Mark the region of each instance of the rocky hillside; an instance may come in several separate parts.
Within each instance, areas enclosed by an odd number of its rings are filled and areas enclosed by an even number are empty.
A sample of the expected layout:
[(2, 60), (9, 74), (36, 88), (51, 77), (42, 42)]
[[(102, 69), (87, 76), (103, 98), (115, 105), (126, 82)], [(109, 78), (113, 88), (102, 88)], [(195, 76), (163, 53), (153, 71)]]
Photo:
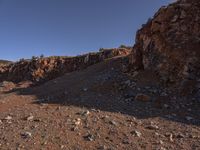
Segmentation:
[(118, 48), (114, 49), (101, 49), (99, 52), (95, 53), (91, 53), (75, 57), (54, 57), (40, 58), (36, 58), (36, 57), (31, 60), (25, 60), (23, 59), (18, 62), (4, 66), (0, 67), (0, 81), (4, 81), (6, 80), (16, 82), (25, 81), (23, 80), (28, 80), (36, 82), (40, 82), (50, 80), (70, 72), (83, 69), (89, 66), (105, 60), (106, 59), (111, 58), (117, 56), (128, 55), (131, 50), (131, 48)]
[(130, 67), (135, 70), (142, 69), (152, 70), (156, 72), (161, 78), (166, 83), (177, 83), (177, 81), (188, 80), (198, 81), (200, 78), (200, 0), (180, 0), (176, 2), (169, 5), (170, 6), (160, 8), (158, 12), (154, 15), (153, 19), (151, 19), (137, 32), (135, 45), (132, 51), (130, 58)]
[(4, 60), (0, 60), (0, 65), (5, 65), (11, 63), (11, 61)]
[[(0, 67), (0, 150), (117, 150), (200, 150), (200, 57), (200, 0), (182, 0), (161, 8), (152, 19), (138, 31), (135, 45), (133, 49), (125, 46), (115, 49), (102, 49), (97, 53), (91, 53), (75, 57), (62, 57), (32, 58), (32, 60), (22, 60), (18, 62)], [(195, 83), (188, 86), (175, 86), (181, 83), (191, 83)], [(130, 67), (128, 67), (128, 56), (130, 53)], [(179, 94), (179, 90), (185, 94), (189, 92), (186, 96)], [(40, 82), (36, 87), (32, 86), (35, 82)], [(187, 87), (183, 91), (180, 87)], [(191, 90), (195, 87), (195, 93)], [(133, 71), (129, 72), (129, 68)], [(46, 81), (43, 85), (42, 81)]]

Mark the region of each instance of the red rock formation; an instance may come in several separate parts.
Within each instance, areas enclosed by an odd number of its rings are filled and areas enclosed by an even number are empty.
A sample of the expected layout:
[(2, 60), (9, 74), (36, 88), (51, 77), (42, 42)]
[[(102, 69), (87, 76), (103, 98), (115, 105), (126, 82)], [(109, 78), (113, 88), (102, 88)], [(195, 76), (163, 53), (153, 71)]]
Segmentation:
[(39, 58), (35, 58), (31, 60), (22, 60), (18, 62), (9, 65), (3, 66), (0, 67), (0, 81), (4, 81), (6, 80), (16, 82), (18, 82), (26, 80), (30, 80), (36, 82), (40, 82), (50, 80), (62, 75), (66, 73), (78, 70), (83, 69), (89, 66), (102, 61), (106, 59), (111, 58), (115, 56), (119, 56), (126, 55), (130, 53), (131, 49), (120, 48), (118, 49), (104, 49), (100, 52), (96, 53), (91, 53), (75, 57), (55, 57)]
[(182, 79), (195, 79), (195, 80), (200, 78), (200, 0), (180, 0), (166, 7), (160, 8), (158, 12), (154, 15), (153, 19), (149, 20), (137, 33), (136, 39), (136, 43), (134, 47), (130, 56), (130, 60), (131, 68), (136, 69), (149, 69), (155, 71), (160, 75), (163, 80), (173, 82), (179, 81)]

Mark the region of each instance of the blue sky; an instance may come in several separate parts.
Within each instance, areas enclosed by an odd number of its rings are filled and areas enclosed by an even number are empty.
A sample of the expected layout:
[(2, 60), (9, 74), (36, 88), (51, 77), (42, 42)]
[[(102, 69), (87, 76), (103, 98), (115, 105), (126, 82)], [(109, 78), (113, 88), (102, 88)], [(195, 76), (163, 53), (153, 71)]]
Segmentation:
[(172, 2), (174, 0), (93, 0), (0, 0), (0, 59), (15, 60), (22, 58), (29, 58), (33, 55), (38, 56), (42, 54), (46, 56), (55, 55), (76, 55), (85, 53), (91, 51), (98, 51), (99, 48), (106, 48), (117, 47), (123, 44), (132, 46), (134, 44), (135, 34), (142, 24), (146, 22), (149, 17), (152, 17), (155, 12), (162, 6)]

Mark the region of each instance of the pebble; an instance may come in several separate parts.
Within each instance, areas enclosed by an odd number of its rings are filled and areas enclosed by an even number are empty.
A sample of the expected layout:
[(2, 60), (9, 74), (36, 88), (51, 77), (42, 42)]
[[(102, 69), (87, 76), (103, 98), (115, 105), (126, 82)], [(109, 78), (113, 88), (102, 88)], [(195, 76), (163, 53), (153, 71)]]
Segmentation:
[(132, 81), (128, 80), (123, 83), (129, 86), (131, 83), (131, 82)]
[(63, 149), (66, 147), (63, 145), (61, 145), (60, 148)]
[(166, 150), (166, 148), (162, 147), (158, 150)]
[(138, 131), (135, 130), (131, 132), (131, 134), (137, 137), (141, 137), (142, 134)]
[(117, 126), (118, 124), (116, 121), (112, 120), (108, 122), (111, 124)]
[(169, 108), (169, 105), (165, 104), (164, 103), (164, 108)]
[(104, 145), (100, 146), (96, 149), (101, 150), (107, 150), (107, 147)]
[(173, 135), (171, 133), (169, 137), (171, 143), (172, 141), (173, 143)]
[(88, 141), (94, 141), (95, 139), (95, 137), (91, 134), (87, 134), (89, 135), (84, 136), (84, 139)]
[(6, 118), (5, 116), (5, 120), (12, 120), (12, 117), (11, 116), (7, 116)]
[(84, 93), (85, 92), (88, 91), (88, 88), (83, 88)]
[(189, 121), (193, 120), (193, 118), (189, 116), (187, 116), (185, 117), (187, 121)]
[(164, 143), (161, 139), (159, 142), (162, 146)]
[(180, 138), (184, 138), (184, 135), (180, 133), (181, 134), (179, 134), (175, 137)]
[(80, 118), (76, 118), (78, 119), (74, 120), (74, 125), (80, 125), (81, 123), (81, 119)]
[(28, 121), (32, 121), (34, 118), (35, 117), (31, 115), (27, 117), (26, 120)]
[(122, 143), (125, 144), (131, 144), (131, 143), (130, 139), (126, 138), (124, 139), (123, 139)]
[(25, 133), (21, 133), (21, 136), (24, 138), (31, 138), (32, 136), (33, 135), (29, 132), (23, 132)]
[(82, 116), (88, 116), (90, 114), (89, 110), (87, 110), (80, 113)]
[(156, 125), (150, 125), (145, 128), (152, 130), (156, 130), (160, 128)]

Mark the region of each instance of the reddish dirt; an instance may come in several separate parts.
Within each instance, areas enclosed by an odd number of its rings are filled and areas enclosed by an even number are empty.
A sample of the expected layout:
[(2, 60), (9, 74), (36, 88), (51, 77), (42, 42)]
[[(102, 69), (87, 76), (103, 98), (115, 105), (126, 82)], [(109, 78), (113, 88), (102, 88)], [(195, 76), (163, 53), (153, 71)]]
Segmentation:
[[(44, 84), (32, 87), (30, 82), (22, 82), (18, 84), (14, 84), (10, 82), (5, 82), (1, 85), (0, 90), (0, 149), (4, 150), (11, 149), (38, 150), (43, 149), (55, 150), (59, 149), (72, 150), (94, 150), (98, 149), (113, 150), (154, 149), (162, 150), (167, 149), (171, 150), (178, 149), (176, 150), (184, 149), (188, 150), (192, 149), (196, 150), (200, 149), (200, 127), (199, 104), (196, 100), (189, 97), (184, 97), (178, 96), (175, 89), (167, 89), (160, 85), (158, 78), (150, 72), (140, 72), (134, 76), (121, 72), (121, 63), (127, 58), (121, 57), (116, 57), (86, 68), (87, 69), (66, 74), (59, 78), (49, 81)], [(151, 98), (146, 102), (135, 100), (136, 95), (141, 93)], [(147, 73), (153, 77), (147, 78)]]

